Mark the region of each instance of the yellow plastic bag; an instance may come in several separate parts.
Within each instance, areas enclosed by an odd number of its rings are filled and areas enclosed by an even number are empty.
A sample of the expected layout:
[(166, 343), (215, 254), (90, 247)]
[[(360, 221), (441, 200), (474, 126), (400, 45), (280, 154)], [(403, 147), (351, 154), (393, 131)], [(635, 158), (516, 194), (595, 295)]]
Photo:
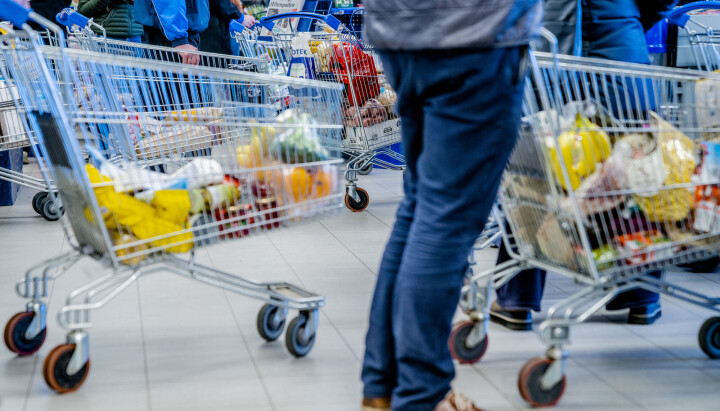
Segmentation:
[[(651, 111), (651, 118), (652, 128), (663, 130), (654, 133), (655, 138), (662, 151), (667, 176), (663, 185), (669, 185), (689, 183), (696, 167), (695, 146), (692, 140)], [(661, 190), (658, 194), (650, 197), (633, 196), (641, 209), (650, 220), (655, 222), (670, 221), (679, 221), (685, 219), (693, 206), (693, 194), (685, 188)]]
[[(180, 224), (165, 220), (156, 215), (156, 209), (146, 203), (126, 194), (115, 192), (111, 183), (107, 185), (94, 187), (97, 202), (103, 212), (103, 218), (107, 227), (112, 230), (116, 230), (121, 227), (127, 227), (133, 235), (143, 240), (183, 231), (182, 225), (187, 215), (187, 211)], [(151, 241), (152, 247), (162, 247), (178, 243), (183, 243), (168, 247), (167, 251), (180, 253), (189, 251), (193, 246), (193, 236), (191, 232), (187, 232)], [(86, 168), (91, 184), (109, 183), (111, 180), (100, 174), (96, 168), (88, 164)], [(179, 210), (175, 214), (170, 213), (177, 222)], [(186, 207), (189, 211), (189, 206), (183, 203), (180, 207)], [(166, 200), (173, 195), (165, 196)]]

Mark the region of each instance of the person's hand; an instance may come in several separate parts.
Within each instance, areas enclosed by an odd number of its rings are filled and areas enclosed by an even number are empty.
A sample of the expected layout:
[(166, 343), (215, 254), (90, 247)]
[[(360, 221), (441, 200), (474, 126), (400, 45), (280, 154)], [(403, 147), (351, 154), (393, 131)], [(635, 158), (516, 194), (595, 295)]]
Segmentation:
[[(197, 65), (199, 64), (199, 55), (192, 53), (183, 53), (182, 51), (178, 51), (181, 57), (184, 64)], [(185, 45), (176, 46), (175, 48), (176, 50), (199, 51), (196, 47), (190, 44), (183, 44)]]
[(248, 28), (251, 28), (254, 24), (255, 26), (256, 21), (255, 17), (251, 15), (244, 15), (244, 19), (243, 20), (242, 25)]

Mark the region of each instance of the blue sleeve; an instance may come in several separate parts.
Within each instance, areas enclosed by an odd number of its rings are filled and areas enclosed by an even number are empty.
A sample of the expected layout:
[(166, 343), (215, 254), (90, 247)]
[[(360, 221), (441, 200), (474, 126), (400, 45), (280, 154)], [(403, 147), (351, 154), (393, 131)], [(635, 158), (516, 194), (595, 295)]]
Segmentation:
[(164, 33), (166, 38), (171, 42), (173, 47), (185, 44), (188, 44), (188, 20), (186, 16), (186, 5), (185, 0), (152, 0), (153, 6), (157, 15), (160, 27)]

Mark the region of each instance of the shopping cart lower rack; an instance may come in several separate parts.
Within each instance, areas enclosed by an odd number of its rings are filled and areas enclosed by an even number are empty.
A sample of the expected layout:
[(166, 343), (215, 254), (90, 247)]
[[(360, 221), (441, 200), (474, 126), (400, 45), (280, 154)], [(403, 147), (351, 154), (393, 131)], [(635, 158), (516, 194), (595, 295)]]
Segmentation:
[[(548, 347), (545, 357), (529, 360), (518, 374), (520, 395), (533, 406), (556, 405), (565, 391), (566, 344), (570, 343), (570, 325), (581, 323), (622, 292), (639, 288), (675, 297), (720, 313), (720, 300), (649, 274), (673, 266), (714, 259), (720, 252), (720, 180), (717, 170), (720, 163), (720, 128), (707, 122), (708, 115), (718, 110), (719, 74), (535, 53), (531, 57), (533, 69), (523, 99), (524, 116), (519, 139), (505, 172), (500, 195), (505, 224), (498, 224), (511, 261), (475, 274), (463, 289), (460, 305), (472, 321), (456, 324), (449, 343), (454, 356), (462, 362), (478, 361), (487, 346), (487, 323), (491, 291), (524, 270), (535, 268), (566, 275), (585, 288), (549, 308), (546, 319), (537, 327), (540, 338)], [(700, 348), (711, 358), (720, 358), (720, 315), (708, 319), (699, 331)]]
[[(335, 84), (237, 71), (198, 67), (39, 45), (30, 32), (9, 33), (0, 39), (0, 51), (7, 62), (2, 74), (15, 78), (19, 94), (28, 113), (28, 126), (36, 135), (65, 206), (63, 226), (74, 251), (33, 266), (17, 286), (19, 296), (30, 299), (26, 310), (9, 319), (3, 337), (8, 348), (22, 356), (38, 351), (46, 336), (46, 299), (48, 284), (83, 257), (92, 257), (110, 266), (110, 272), (71, 292), (57, 315), (60, 325), (69, 330), (67, 341), (51, 350), (43, 365), (43, 377), (52, 389), (62, 394), (79, 388), (88, 376), (90, 359), (87, 333), (90, 311), (101, 308), (141, 276), (161, 271), (171, 272), (264, 301), (257, 320), (259, 334), (269, 342), (280, 337), (285, 327), (285, 343), (290, 353), (301, 358), (313, 348), (318, 322), (318, 309), (324, 305), (325, 298), (285, 282), (252, 281), (202, 265), (195, 260), (195, 249), (221, 241), (244, 238), (264, 230), (271, 230), (341, 208), (344, 194), (340, 169), (341, 87)], [(0, 13), (21, 10), (14, 23), (21, 27), (28, 13), (10, 0), (0, 3)], [(212, 135), (211, 146), (188, 152), (196, 138), (204, 140)], [(288, 91), (280, 112), (273, 91), (280, 88)], [(50, 73), (49, 64), (73, 84), (58, 83)], [(289, 309), (299, 310), (299, 315), (285, 326)], [(32, 12), (29, 17), (45, 25), (51, 23)], [(114, 138), (90, 138), (93, 130)], [(83, 130), (87, 138), (77, 139), (75, 129)], [(93, 90), (92, 95), (77, 90)]]

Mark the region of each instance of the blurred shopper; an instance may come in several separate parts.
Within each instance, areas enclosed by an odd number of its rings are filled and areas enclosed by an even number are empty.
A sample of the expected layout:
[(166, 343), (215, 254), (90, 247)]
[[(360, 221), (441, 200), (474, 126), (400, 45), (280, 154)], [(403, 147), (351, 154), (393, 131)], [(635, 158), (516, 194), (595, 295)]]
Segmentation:
[(403, 121), (403, 144), (407, 165), (404, 181), (405, 196), (399, 205), (396, 221), (382, 259), (371, 309), (362, 376), (364, 387), (363, 410), (471, 411), (479, 409), (463, 396), (450, 390), (455, 371), (447, 343), (467, 264), (467, 257), (485, 222), (498, 188), (501, 175), (517, 136), (528, 43), (541, 25), (542, 3), (536, 0), (455, 0), (439, 2), (432, 0), (366, 0), (364, 38), (379, 50), (387, 77), (398, 96), (397, 109)]
[[(673, 6), (676, 0), (657, 0), (651, 1), (618, 0), (547, 0), (544, 25), (558, 37), (560, 53), (650, 65), (650, 60), (644, 33), (651, 27)], [(491, 320), (512, 330), (530, 330), (532, 326), (532, 311), (540, 311), (546, 272), (538, 269), (530, 269), (520, 273), (503, 286), (497, 289), (497, 299), (492, 305), (490, 315)], [(662, 314), (658, 294), (642, 289), (635, 289), (620, 294), (606, 305), (607, 310), (618, 310), (629, 309), (628, 323), (646, 325), (654, 323)], [(499, 250), (497, 264), (510, 260), (503, 243)], [(660, 272), (654, 271), (652, 275), (659, 276)]]
[[(84, 16), (93, 18), (95, 23), (103, 27), (108, 38), (140, 43), (143, 32), (143, 25), (136, 21), (135, 22), (133, 0), (80, 0), (77, 7), (77, 11)], [(100, 33), (99, 29), (93, 28), (96, 32)]]
[(201, 35), (200, 50), (206, 52), (233, 55), (232, 42), (229, 26), (231, 20), (236, 19), (240, 20), (245, 27), (252, 27), (255, 23), (254, 17), (249, 15), (244, 14), (242, 3), (238, 0), (209, 0), (210, 16), (207, 29)]
[(182, 53), (183, 50), (192, 51), (198, 51), (200, 44), (200, 35), (207, 27), (209, 19), (209, 5), (208, 0), (134, 0), (135, 19), (144, 26), (145, 41), (149, 44), (176, 48), (181, 54), (184, 64), (199, 64), (199, 58), (196, 54)]

